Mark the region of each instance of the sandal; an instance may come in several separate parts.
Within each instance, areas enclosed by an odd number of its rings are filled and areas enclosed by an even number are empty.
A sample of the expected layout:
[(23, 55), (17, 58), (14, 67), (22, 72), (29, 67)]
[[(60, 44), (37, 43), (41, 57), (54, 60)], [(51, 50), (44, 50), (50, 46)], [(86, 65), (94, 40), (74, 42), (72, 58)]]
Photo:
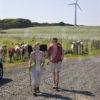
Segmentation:
[(40, 90), (38, 86), (36, 89), (37, 94), (38, 93), (40, 93)]
[(37, 96), (36, 89), (34, 89), (33, 95), (36, 96)]

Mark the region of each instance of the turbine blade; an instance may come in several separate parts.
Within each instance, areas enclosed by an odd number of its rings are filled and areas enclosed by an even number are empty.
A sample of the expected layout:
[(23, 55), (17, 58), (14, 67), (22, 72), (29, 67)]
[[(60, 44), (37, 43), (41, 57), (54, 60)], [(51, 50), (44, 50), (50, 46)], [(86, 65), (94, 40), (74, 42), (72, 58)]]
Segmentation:
[(82, 10), (81, 8), (78, 3), (77, 5), (82, 12)]
[(67, 4), (70, 5), (75, 5), (75, 3), (70, 3), (72, 4)]
[(78, 1), (78, 0), (74, 0), (76, 4)]
[(76, 0), (76, 4), (78, 1), (79, 0)]

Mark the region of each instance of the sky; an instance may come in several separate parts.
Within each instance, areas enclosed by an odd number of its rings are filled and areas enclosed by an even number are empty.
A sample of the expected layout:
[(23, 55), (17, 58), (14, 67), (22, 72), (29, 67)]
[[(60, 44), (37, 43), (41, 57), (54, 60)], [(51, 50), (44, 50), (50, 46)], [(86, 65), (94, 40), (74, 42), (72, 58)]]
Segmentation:
[[(74, 6), (67, 4), (73, 3), (76, 1), (74, 0), (0, 0), (0, 19), (9, 18), (24, 18), (29, 19), (34, 22), (47, 22), (49, 23), (62, 22), (62, 21), (66, 23), (74, 24)], [(95, 26), (96, 25), (100, 25), (100, 0), (79, 0), (78, 3), (82, 9), (82, 11), (81, 12), (79, 8), (77, 11), (77, 24), (80, 25), (91, 25)]]

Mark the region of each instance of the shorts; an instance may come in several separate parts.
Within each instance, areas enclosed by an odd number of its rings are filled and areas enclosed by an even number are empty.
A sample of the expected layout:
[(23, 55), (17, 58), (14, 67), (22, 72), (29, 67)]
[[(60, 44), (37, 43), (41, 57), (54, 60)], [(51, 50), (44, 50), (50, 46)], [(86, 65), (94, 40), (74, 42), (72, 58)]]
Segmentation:
[(61, 63), (63, 62), (53, 63), (51, 62), (50, 66), (51, 64), (51, 71), (60, 72), (61, 70)]

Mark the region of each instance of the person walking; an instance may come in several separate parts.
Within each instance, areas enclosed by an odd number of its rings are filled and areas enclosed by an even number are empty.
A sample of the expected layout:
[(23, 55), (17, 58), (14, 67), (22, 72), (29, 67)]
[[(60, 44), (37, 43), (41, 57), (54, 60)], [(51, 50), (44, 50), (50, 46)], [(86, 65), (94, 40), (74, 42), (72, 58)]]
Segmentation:
[(54, 86), (53, 85), (53, 89), (58, 89), (59, 79), (59, 74), (61, 70), (61, 67), (62, 61), (64, 57), (64, 52), (61, 44), (59, 42), (58, 44), (58, 39), (57, 38), (53, 38), (52, 42), (48, 49), (48, 56), (50, 63), (52, 73)]
[(41, 51), (40, 50), (40, 44), (38, 43), (36, 43), (35, 47), (34, 45), (34, 49), (31, 53), (30, 56), (29, 65), (32, 71), (32, 88), (34, 92), (33, 93), (34, 96), (37, 96), (37, 93), (41, 92), (40, 91), (39, 86), (40, 88), (40, 81), (43, 69), (44, 69), (44, 65), (45, 61), (44, 53)]

